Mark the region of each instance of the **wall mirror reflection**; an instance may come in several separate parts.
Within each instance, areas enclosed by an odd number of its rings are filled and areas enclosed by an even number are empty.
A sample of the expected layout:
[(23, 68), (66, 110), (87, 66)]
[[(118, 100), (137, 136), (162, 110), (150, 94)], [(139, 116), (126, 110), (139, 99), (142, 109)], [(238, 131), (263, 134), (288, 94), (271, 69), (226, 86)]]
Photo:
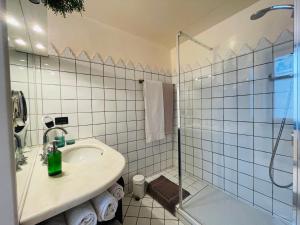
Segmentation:
[(14, 145), (17, 185), (17, 198), (19, 217), (26, 197), (26, 191), (29, 185), (32, 170), (36, 157), (37, 151), (31, 147), (37, 145), (38, 134), (33, 131), (38, 124), (38, 106), (37, 102), (40, 96), (38, 92), (37, 79), (39, 79), (37, 67), (39, 63), (35, 54), (43, 55), (47, 55), (47, 10), (43, 7), (33, 7), (29, 1), (11, 0), (7, 2), (7, 11), (5, 15), (5, 20), (7, 24), (8, 33), (9, 53), (10, 76), (11, 84), (12, 118), (14, 138)]

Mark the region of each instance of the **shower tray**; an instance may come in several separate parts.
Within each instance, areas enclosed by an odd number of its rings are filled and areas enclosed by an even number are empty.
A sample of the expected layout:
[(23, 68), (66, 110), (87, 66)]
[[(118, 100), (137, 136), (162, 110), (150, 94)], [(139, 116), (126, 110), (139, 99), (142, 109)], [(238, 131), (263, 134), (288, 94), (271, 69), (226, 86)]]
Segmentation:
[(290, 223), (282, 219), (275, 215), (272, 216), (271, 214), (250, 205), (227, 194), (220, 190), (209, 185), (208, 185), (190, 198), (183, 201), (183, 210), (178, 208), (178, 212), (180, 216), (194, 224), (195, 220), (201, 225), (270, 225), (290, 225)]

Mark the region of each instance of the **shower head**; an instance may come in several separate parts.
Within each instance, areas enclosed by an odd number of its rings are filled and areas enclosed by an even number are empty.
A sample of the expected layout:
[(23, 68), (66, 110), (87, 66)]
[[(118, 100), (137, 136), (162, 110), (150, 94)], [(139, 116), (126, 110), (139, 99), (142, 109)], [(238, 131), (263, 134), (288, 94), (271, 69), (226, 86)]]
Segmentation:
[(288, 4), (284, 5), (276, 5), (266, 8), (262, 9), (251, 15), (250, 19), (252, 20), (256, 20), (262, 17), (267, 13), (270, 11), (277, 10), (292, 10), (294, 9), (294, 5), (292, 4)]

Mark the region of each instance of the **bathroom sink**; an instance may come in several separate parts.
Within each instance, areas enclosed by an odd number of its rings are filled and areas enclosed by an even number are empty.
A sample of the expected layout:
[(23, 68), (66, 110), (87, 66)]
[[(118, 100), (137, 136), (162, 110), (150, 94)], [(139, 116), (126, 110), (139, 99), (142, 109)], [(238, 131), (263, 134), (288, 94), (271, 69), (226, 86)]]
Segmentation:
[(84, 163), (93, 162), (98, 160), (102, 158), (103, 154), (104, 151), (101, 148), (93, 146), (75, 146), (77, 147), (73, 147), (69, 148), (62, 152), (62, 161), (63, 161), (67, 163)]
[[(26, 196), (25, 201), (20, 220), (20, 225), (35, 225), (49, 218), (66, 211), (69, 209), (86, 202), (104, 192), (116, 182), (122, 175), (125, 168), (125, 159), (121, 153), (98, 140), (94, 139), (85, 139), (76, 141), (74, 145), (68, 145), (59, 149), (62, 153), (62, 158), (63, 162), (62, 169), (63, 173), (59, 176), (49, 178), (47, 169), (42, 162), (37, 161), (34, 166), (29, 187)], [(42, 147), (39, 147), (40, 152), (42, 153)]]

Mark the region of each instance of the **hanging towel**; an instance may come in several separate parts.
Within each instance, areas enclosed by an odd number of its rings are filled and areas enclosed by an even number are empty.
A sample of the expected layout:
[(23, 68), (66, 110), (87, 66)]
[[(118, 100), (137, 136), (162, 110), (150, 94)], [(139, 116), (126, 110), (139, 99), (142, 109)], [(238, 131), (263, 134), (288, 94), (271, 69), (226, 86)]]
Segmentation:
[(19, 92), (17, 91), (13, 91), (12, 89), (12, 108), (13, 116), (12, 114), (13, 119), (13, 123), (14, 127), (18, 126), (22, 126), (23, 121), (21, 117), (20, 116), (21, 112), (19, 111), (21, 110), (20, 107), (20, 103)]
[(158, 81), (154, 81), (146, 80), (144, 82), (144, 91), (145, 113), (145, 126), (146, 142), (151, 142), (163, 139), (165, 138), (164, 121), (164, 114), (163, 93), (162, 82)]
[(113, 219), (117, 210), (118, 206), (118, 202), (115, 197), (114, 197), (107, 191), (104, 192), (95, 198), (91, 200), (96, 212), (97, 216), (97, 218), (99, 222), (106, 221)]
[(66, 225), (66, 222), (63, 214), (59, 214), (59, 215), (53, 217), (41, 223), (41, 225)]
[(22, 129), (25, 124), (25, 121), (26, 123), (28, 117), (27, 112), (27, 106), (25, 97), (22, 91), (16, 91), (12, 90), (12, 101), (13, 121), (14, 127), (22, 127), (18, 129)]
[(68, 225), (96, 225), (97, 223), (97, 216), (90, 202), (87, 202), (83, 204), (73, 208), (65, 212), (65, 214), (66, 220)]
[(117, 183), (116, 183), (112, 185), (108, 190), (118, 201), (122, 199), (124, 196), (124, 194), (123, 187)]
[(19, 137), (21, 142), (21, 146), (19, 147), (24, 148), (26, 146), (27, 142), (27, 138), (29, 125), (30, 123), (29, 119), (26, 120), (28, 121), (26, 121), (24, 126), (20, 127), (20, 126), (15, 127), (14, 132), (15, 135)]
[(173, 84), (163, 83), (163, 91), (164, 109), (164, 118), (165, 134), (172, 134), (173, 130), (173, 89), (174, 85)]
[(19, 100), (21, 111), (21, 115), (20, 115), (24, 123), (27, 121), (27, 106), (25, 97), (22, 91), (21, 92), (20, 90), (19, 95), (20, 100)]

